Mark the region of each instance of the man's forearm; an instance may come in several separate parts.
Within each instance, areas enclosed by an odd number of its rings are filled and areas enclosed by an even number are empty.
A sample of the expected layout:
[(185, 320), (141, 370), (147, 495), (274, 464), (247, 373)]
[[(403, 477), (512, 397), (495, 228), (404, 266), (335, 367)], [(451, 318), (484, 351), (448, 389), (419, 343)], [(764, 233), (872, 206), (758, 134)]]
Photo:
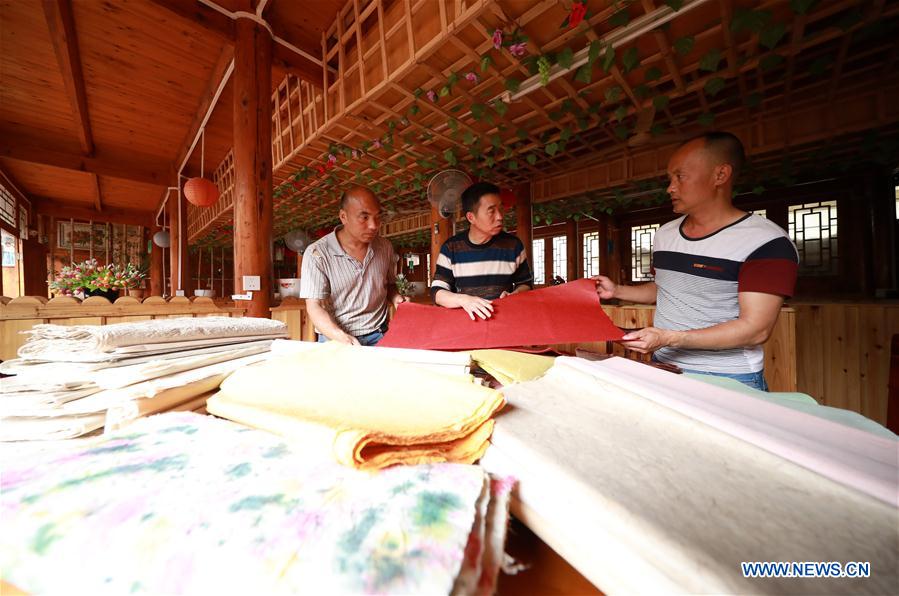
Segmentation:
[(617, 285), (615, 289), (615, 298), (624, 301), (645, 304), (655, 304), (657, 296), (657, 285), (653, 282), (649, 282), (644, 284), (630, 286), (628, 285)]
[(756, 346), (766, 342), (770, 334), (771, 329), (766, 326), (761, 327), (746, 320), (737, 319), (702, 329), (683, 331), (667, 330), (670, 340), (668, 344), (672, 347), (686, 349), (699, 349), (718, 350)]
[(457, 294), (448, 290), (440, 289), (434, 294), (434, 300), (435, 304), (448, 308), (457, 308), (461, 307), (460, 296)]
[(328, 338), (333, 340), (346, 334), (333, 317), (317, 300), (307, 299), (306, 304), (307, 313), (317, 330)]

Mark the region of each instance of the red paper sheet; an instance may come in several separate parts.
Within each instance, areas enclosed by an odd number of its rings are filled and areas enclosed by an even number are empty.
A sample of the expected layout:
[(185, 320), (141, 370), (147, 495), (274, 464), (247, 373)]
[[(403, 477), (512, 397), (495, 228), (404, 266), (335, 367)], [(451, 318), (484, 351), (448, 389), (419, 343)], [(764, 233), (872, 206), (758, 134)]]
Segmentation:
[(557, 286), (524, 292), (493, 301), (494, 313), (490, 319), (472, 321), (464, 310), (408, 303), (400, 305), (387, 333), (378, 345), (388, 347), (453, 350), (511, 347), (529, 345), (620, 340), (624, 333), (613, 324), (602, 308), (592, 280), (584, 279)]

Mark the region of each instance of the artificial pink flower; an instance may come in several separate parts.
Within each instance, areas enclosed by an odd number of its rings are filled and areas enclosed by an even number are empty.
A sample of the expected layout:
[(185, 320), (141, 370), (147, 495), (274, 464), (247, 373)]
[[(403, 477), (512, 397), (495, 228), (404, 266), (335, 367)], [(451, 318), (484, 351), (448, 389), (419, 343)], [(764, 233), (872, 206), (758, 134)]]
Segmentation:
[(494, 48), (498, 50), (501, 48), (503, 39), (503, 31), (500, 29), (496, 29), (494, 32), (492, 37)]
[(328, 158), (327, 159), (330, 164), (336, 164), (337, 159), (335, 155), (332, 154), (328, 154)]
[(426, 95), (428, 99), (432, 102), (436, 102), (437, 100), (437, 95), (434, 90), (429, 90)]
[(465, 79), (473, 83), (478, 83), (479, 81), (478, 75), (474, 72), (467, 72), (469, 73), (465, 74)]
[(380, 140), (379, 139), (375, 139), (372, 144), (372, 148), (375, 149), (380, 149), (382, 146), (382, 144)]
[(354, 149), (352, 151), (352, 158), (355, 159), (358, 157), (358, 151)]
[(510, 53), (515, 57), (519, 57), (523, 56), (526, 52), (526, 43), (522, 42), (523, 43), (514, 44), (509, 47)]

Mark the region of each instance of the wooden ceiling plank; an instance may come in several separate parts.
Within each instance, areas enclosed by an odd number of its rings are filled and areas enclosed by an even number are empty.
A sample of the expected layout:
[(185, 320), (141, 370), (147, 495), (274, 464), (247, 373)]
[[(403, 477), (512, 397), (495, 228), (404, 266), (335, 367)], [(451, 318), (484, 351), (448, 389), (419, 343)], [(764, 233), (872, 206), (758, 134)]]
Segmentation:
[(70, 0), (43, 0), (43, 8), (57, 60), (76, 121), (79, 140), (84, 155), (93, 155), (94, 145), (88, 109), (80, 54)]
[[(477, 64), (479, 60), (479, 56), (477, 52), (453, 35), (449, 40), (466, 54)], [(549, 116), (547, 112), (532, 99), (525, 95), (525, 101), (530, 106), (532, 110), (549, 120)], [(488, 65), (488, 72), (496, 75), (501, 79), (505, 78), (504, 74), (490, 61)], [(539, 143), (539, 139), (534, 135), (532, 131), (528, 131), (528, 137), (532, 143)], [(517, 128), (517, 124), (511, 119), (504, 117), (502, 119), (506, 122)], [(535, 167), (525, 161), (525, 168), (532, 171), (537, 171)], [(487, 132), (491, 135), (495, 129)], [(483, 35), (486, 35), (486, 29)]]
[(102, 219), (98, 219), (97, 212), (90, 208), (73, 206), (69, 204), (65, 204), (46, 197), (34, 196), (34, 206), (38, 214), (51, 215), (59, 218), (101, 221), (112, 223), (135, 225), (150, 227), (154, 224), (154, 217), (152, 212), (107, 207), (102, 213)]
[(160, 162), (152, 163), (146, 158), (127, 160), (108, 158), (101, 154), (96, 154), (92, 157), (53, 149), (52, 143), (30, 144), (9, 141), (7, 136), (0, 134), (0, 156), (27, 162), (46, 165), (64, 169), (90, 173), (155, 185), (165, 185), (171, 174), (170, 165)]
[[(467, 99), (470, 106), (481, 101), (476, 97), (460, 86), (456, 87), (462, 97)], [(437, 80), (444, 78), (444, 75), (439, 70), (428, 63), (422, 64), (428, 72)], [(514, 128), (514, 123), (508, 118), (498, 115), (499, 120), (508, 124)], [(526, 168), (536, 172), (537, 170), (529, 164), (525, 163)], [(487, 134), (494, 134), (497, 129), (495, 126)], [(460, 145), (456, 140), (451, 140), (454, 147)], [(459, 122), (470, 130), (474, 130), (462, 121)], [(476, 130), (473, 134), (481, 135)]]
[(670, 75), (678, 91), (683, 92), (685, 85), (679, 68), (674, 57), (667, 34), (661, 30), (654, 30), (653, 33)]
[[(526, 95), (521, 99), (548, 122), (552, 121), (544, 107), (539, 105), (532, 97)], [(492, 43), (492, 39), (482, 21), (478, 20), (483, 25), (477, 28), (481, 35), (485, 40), (481, 45)], [(499, 4), (492, 4), (490, 8), (496, 15), (509, 22), (508, 16)], [(521, 62), (513, 61), (513, 69), (528, 76), (530, 74)], [(551, 104), (559, 100), (546, 87), (540, 88)], [(527, 45), (532, 51), (536, 50), (537, 56), (544, 50), (529, 39)], [(541, 145), (534, 131), (530, 130), (528, 136), (535, 145)], [(559, 156), (567, 156), (573, 159), (574, 157), (567, 148), (559, 152)], [(545, 9), (545, 3), (536, 7), (529, 12), (533, 17), (537, 16), (536, 8)], [(557, 123), (562, 124), (569, 122), (573, 119), (573, 115), (568, 115)], [(507, 73), (501, 73), (504, 79)], [(528, 164), (530, 170), (534, 167)]]
[[(739, 66), (731, 25), (733, 14), (733, 9), (732, 0), (721, 0), (720, 2), (722, 23), (721, 28), (725, 43), (725, 47), (728, 64), (728, 69), (732, 76), (737, 79), (741, 99), (748, 112), (748, 98), (747, 86), (742, 73), (738, 70)], [(793, 56), (791, 53), (790, 62), (790, 66), (792, 71)], [(794, 30), (794, 45), (796, 42), (795, 28)], [(802, 14), (799, 20), (804, 20), (805, 16)], [(801, 31), (798, 38), (801, 39)]]
[(389, 70), (389, 65), (386, 50), (386, 42), (384, 26), (384, 21), (383, 4), (382, 0), (373, 0), (377, 5), (377, 9), (378, 15), (377, 19), (379, 38), (379, 44), (381, 56), (383, 74), (385, 78)]
[(353, 0), (354, 25), (357, 47), (357, 64), (359, 65), (360, 95), (366, 96), (366, 85), (364, 73), (364, 62), (362, 34), (362, 30), (359, 9), (359, 0)]
[[(337, 45), (338, 47), (338, 75), (339, 103), (339, 114), (345, 113), (346, 109), (346, 92), (345, 88), (346, 68), (346, 63), (345, 48), (343, 40), (344, 32), (344, 23), (342, 15), (338, 15), (337, 23), (338, 39)], [(358, 49), (361, 53), (361, 48)]]
[(192, 2), (184, 2), (180, 0), (149, 0), (174, 14), (199, 26), (205, 30), (216, 35), (230, 44), (234, 44), (234, 24), (231, 18), (196, 1)]
[(234, 56), (234, 49), (233, 45), (225, 44), (214, 66), (205, 89), (195, 112), (194, 117), (180, 146), (173, 164), (173, 168), (179, 167), (187, 157), (195, 138), (199, 132), (207, 113), (215, 97), (217, 91), (224, 77), (230, 66)]

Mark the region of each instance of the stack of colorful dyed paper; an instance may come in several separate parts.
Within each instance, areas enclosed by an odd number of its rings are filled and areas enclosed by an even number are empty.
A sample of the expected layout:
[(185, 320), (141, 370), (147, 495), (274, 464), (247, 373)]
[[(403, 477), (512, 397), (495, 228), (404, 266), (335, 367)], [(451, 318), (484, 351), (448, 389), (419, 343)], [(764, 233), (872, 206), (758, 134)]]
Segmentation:
[(2, 473), (0, 560), (4, 581), (30, 593), (268, 594), (279, 593), (338, 594), (491, 594), (502, 555), (511, 481), (489, 477), (481, 467), (452, 464), (395, 467), (375, 474), (354, 470), (291, 448), (282, 438), (211, 417), (187, 413), (168, 413), (135, 421), (128, 428), (102, 437), (78, 441), (78, 448), (38, 454), (6, 467)]

